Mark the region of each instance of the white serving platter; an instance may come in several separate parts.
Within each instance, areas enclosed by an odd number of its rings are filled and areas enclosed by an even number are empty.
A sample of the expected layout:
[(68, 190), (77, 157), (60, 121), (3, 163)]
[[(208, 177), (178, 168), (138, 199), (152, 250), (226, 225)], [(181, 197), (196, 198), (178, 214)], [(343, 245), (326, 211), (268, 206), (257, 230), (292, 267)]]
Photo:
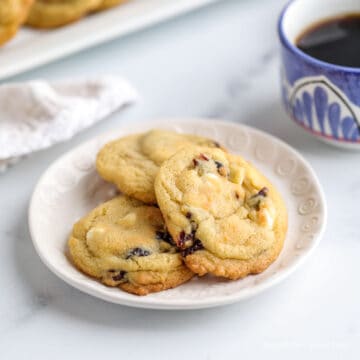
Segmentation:
[(23, 72), (64, 57), (84, 49), (127, 34), (165, 20), (188, 12), (218, 0), (133, 0), (128, 3), (87, 17), (77, 22), (64, 27), (52, 30), (34, 30), (24, 27), (19, 31), (15, 38), (0, 48), (0, 80)]

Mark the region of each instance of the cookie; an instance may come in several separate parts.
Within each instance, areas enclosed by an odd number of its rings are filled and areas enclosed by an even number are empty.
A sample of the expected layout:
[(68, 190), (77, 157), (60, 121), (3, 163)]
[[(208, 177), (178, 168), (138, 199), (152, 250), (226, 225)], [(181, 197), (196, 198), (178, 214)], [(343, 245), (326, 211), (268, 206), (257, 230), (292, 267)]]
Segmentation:
[(277, 258), (282, 248), (287, 228), (287, 213), (283, 200), (273, 185), (252, 166), (240, 157), (226, 153), (220, 149), (198, 148), (193, 147), (181, 150), (162, 164), (155, 181), (155, 188), (157, 200), (164, 217), (168, 230), (182, 252), (186, 265), (194, 272), (200, 275), (208, 273), (231, 279), (238, 279), (248, 275), (262, 272)]
[(26, 23), (27, 25), (38, 28), (53, 28), (62, 26), (68, 24), (77, 20), (99, 7), (103, 0), (35, 0), (35, 2), (31, 8)]
[(33, 2), (33, 0), (2, 0), (0, 3), (0, 45), (3, 44), (12, 38), (16, 33), (19, 27), (24, 21)]
[(154, 188), (154, 181), (161, 164), (176, 152), (185, 147), (190, 147), (194, 145), (200, 145), (212, 147), (219, 147), (219, 144), (206, 138), (190, 135), (179, 134), (174, 132), (161, 130), (153, 130), (143, 134), (137, 134), (118, 139), (107, 144), (100, 150), (97, 157), (96, 166), (99, 173), (104, 179), (115, 184), (124, 193), (146, 203), (155, 204), (156, 200)]
[(98, 8), (97, 7), (97, 11), (105, 10), (106, 9), (120, 5), (128, 1), (129, 0), (102, 0), (102, 1)]
[(82, 271), (109, 286), (118, 287), (130, 293), (142, 295), (175, 287), (191, 279), (194, 274), (184, 265), (180, 254), (174, 245), (172, 239), (165, 229), (164, 222), (159, 208), (143, 204), (139, 201), (121, 195), (100, 205), (75, 224), (68, 243), (71, 258), (74, 264)]

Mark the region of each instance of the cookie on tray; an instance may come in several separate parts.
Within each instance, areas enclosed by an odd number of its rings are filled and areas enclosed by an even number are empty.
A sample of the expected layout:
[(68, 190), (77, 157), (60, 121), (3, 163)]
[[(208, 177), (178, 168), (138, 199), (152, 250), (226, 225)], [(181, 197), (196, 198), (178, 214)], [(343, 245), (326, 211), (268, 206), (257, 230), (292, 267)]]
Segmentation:
[(158, 207), (146, 205), (139, 201), (121, 195), (100, 205), (74, 225), (68, 244), (72, 261), (80, 270), (109, 286), (118, 287), (130, 293), (142, 295), (175, 287), (191, 279), (194, 275), (184, 264), (180, 254), (174, 244), (170, 235), (166, 232), (162, 216)]
[(31, 8), (26, 22), (27, 25), (38, 28), (56, 28), (73, 22), (83, 17), (88, 13), (97, 9), (101, 4), (103, 0), (35, 0), (35, 2)]
[(118, 139), (107, 144), (100, 150), (97, 157), (96, 166), (99, 173), (104, 179), (115, 184), (122, 192), (143, 202), (155, 204), (156, 200), (154, 189), (154, 181), (161, 164), (175, 153), (183, 148), (198, 145), (213, 147), (219, 147), (219, 144), (212, 140), (198, 136), (181, 134), (169, 131), (161, 130), (153, 130), (143, 134), (132, 135)]
[(282, 248), (287, 228), (287, 212), (283, 200), (273, 185), (257, 170), (239, 156), (228, 154), (220, 149), (198, 148), (193, 147), (181, 150), (162, 164), (155, 181), (156, 196), (168, 229), (173, 238), (182, 252), (186, 265), (194, 272), (200, 275), (208, 273), (231, 279), (238, 279), (248, 275), (262, 272), (277, 258)]
[(34, 0), (2, 0), (0, 3), (0, 46), (12, 38), (16, 33), (18, 29), (27, 17), (30, 7)]

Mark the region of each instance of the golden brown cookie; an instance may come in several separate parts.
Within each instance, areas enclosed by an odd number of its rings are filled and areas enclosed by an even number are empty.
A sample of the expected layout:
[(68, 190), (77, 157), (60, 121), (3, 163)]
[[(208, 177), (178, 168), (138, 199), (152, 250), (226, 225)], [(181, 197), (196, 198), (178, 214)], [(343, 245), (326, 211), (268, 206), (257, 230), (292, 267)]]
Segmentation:
[(19, 27), (24, 21), (34, 0), (0, 0), (0, 45), (3, 44), (12, 38), (16, 33)]
[(121, 195), (100, 205), (75, 224), (72, 233), (68, 242), (71, 258), (76, 266), (85, 273), (99, 280), (109, 286), (119, 287), (125, 291), (139, 295), (143, 295), (175, 287), (191, 279), (194, 274), (184, 265), (180, 254), (174, 244), (170, 235), (166, 232), (164, 222), (159, 208), (144, 204), (139, 201)]
[(232, 279), (238, 279), (250, 274), (255, 274), (263, 271), (276, 259), (282, 248), (287, 228), (287, 211), (280, 195), (272, 184), (252, 166), (239, 156), (231, 155), (219, 149), (199, 148), (192, 147), (181, 150), (162, 164), (155, 181), (155, 188), (157, 200), (170, 233), (182, 252), (186, 264), (191, 270), (200, 275), (208, 273)]
[(97, 157), (96, 166), (99, 173), (104, 179), (115, 184), (123, 193), (147, 203), (156, 203), (154, 188), (154, 181), (160, 165), (176, 152), (185, 147), (190, 147), (196, 145), (200, 145), (218, 148), (219, 144), (209, 139), (193, 135), (179, 134), (174, 132), (161, 130), (153, 130), (143, 134), (131, 135), (111, 142), (105, 145), (100, 151)]
[(35, 2), (31, 8), (26, 23), (27, 25), (38, 28), (53, 28), (65, 25), (80, 19), (88, 13), (98, 8), (103, 0), (35, 0)]

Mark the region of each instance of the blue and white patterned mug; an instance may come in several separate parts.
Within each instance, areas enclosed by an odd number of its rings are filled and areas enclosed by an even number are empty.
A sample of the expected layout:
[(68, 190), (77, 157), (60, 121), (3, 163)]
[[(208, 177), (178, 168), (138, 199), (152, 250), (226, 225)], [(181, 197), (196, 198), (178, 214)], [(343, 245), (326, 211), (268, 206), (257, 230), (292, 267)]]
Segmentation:
[(346, 67), (332, 64), (313, 58), (297, 48), (295, 43), (298, 36), (313, 24), (325, 19), (353, 13), (360, 13), (360, 0), (292, 0), (285, 8), (280, 17), (278, 29), (281, 42), (282, 68), (282, 91), (284, 103), (287, 111), (294, 121), (316, 137), (332, 144), (343, 147), (360, 149), (360, 68)]

